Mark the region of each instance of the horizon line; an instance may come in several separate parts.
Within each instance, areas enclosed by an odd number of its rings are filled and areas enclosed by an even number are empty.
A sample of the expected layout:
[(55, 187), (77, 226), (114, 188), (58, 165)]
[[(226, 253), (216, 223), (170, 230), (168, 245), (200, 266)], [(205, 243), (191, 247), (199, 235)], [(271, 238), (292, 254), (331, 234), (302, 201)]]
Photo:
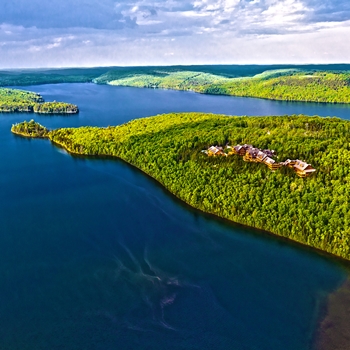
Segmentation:
[(100, 68), (127, 68), (150, 67), (177, 67), (200, 66), (308, 66), (312, 65), (316, 66), (323, 65), (331, 66), (338, 65), (350, 65), (350, 62), (340, 62), (338, 63), (246, 63), (248, 64), (240, 63), (219, 63), (215, 64), (211, 63), (207, 64), (169, 64), (136, 65), (115, 65), (77, 66), (61, 66), (39, 67), (28, 67), (4, 68), (0, 67), (0, 71), (29, 70), (40, 70), (63, 69), (77, 69)]

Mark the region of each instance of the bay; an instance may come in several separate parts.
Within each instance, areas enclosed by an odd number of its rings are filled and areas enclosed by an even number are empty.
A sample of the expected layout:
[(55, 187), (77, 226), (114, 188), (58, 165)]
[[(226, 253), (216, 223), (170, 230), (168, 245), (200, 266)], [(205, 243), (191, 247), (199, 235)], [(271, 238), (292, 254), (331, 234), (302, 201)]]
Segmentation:
[(238, 115), (261, 115), (306, 114), (349, 118), (350, 107), (343, 105), (291, 103), (252, 99), (202, 95), (179, 91), (127, 88), (88, 84), (57, 84), (25, 87), (42, 94), (47, 101), (57, 100), (78, 104), (81, 112), (76, 116), (40, 116), (29, 114), (0, 114), (1, 163), (0, 169), (0, 349), (219, 349), (296, 350), (311, 349), (315, 329), (321, 308), (328, 294), (338, 287), (347, 277), (346, 269), (338, 261), (311, 250), (266, 234), (205, 215), (184, 205), (151, 179), (122, 161), (75, 158), (44, 140), (30, 140), (14, 136), (10, 131), (11, 124), (32, 118), (50, 128), (86, 125), (106, 126), (120, 124), (136, 118), (171, 112), (197, 111)]

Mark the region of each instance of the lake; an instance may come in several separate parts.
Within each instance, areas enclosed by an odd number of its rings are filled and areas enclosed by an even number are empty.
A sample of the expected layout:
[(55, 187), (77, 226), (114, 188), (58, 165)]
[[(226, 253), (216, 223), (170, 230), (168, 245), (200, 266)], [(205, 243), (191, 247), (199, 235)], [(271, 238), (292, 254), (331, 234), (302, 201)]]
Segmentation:
[(81, 114), (74, 116), (39, 116), (31, 114), (0, 114), (1, 161), (0, 166), (1, 209), (0, 232), (0, 349), (197, 349), (296, 350), (311, 349), (318, 318), (328, 294), (340, 286), (347, 277), (346, 269), (335, 260), (303, 247), (266, 234), (205, 215), (183, 204), (146, 175), (121, 161), (75, 158), (45, 140), (25, 139), (10, 133), (11, 124), (32, 118), (49, 128), (88, 125), (100, 126), (117, 125), (136, 118), (170, 112), (197, 111), (238, 115), (263, 115), (306, 114), (350, 118), (350, 107), (343, 105), (292, 103), (243, 98), (203, 95), (187, 92), (117, 87), (89, 84), (57, 84), (25, 87), (25, 89), (41, 93), (46, 101), (58, 100), (78, 104)]

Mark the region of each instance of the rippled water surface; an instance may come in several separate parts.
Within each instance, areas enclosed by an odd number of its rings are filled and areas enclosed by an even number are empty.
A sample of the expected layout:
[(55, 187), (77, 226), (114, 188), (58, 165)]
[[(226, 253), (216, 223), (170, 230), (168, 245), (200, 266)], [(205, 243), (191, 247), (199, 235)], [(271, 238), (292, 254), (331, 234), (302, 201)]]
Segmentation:
[[(148, 177), (121, 161), (74, 158), (44, 140), (29, 140), (12, 135), (9, 130), (12, 123), (30, 119), (34, 115), (4, 114), (0, 116), (1, 159), (0, 164), (0, 349), (192, 349), (297, 350), (310, 349), (319, 309), (327, 294), (338, 286), (346, 276), (343, 268), (330, 259), (259, 232), (222, 222), (184, 206)], [(115, 125), (140, 117), (174, 111), (200, 111), (242, 115), (283, 114), (300, 113), (348, 117), (350, 110), (347, 106), (272, 102), (263, 100), (200, 95), (176, 91), (121, 88), (88, 84), (58, 84), (25, 88), (42, 93), (46, 100), (62, 100), (79, 104), (81, 112), (78, 116), (35, 116), (36, 120), (50, 128), (85, 125)]]

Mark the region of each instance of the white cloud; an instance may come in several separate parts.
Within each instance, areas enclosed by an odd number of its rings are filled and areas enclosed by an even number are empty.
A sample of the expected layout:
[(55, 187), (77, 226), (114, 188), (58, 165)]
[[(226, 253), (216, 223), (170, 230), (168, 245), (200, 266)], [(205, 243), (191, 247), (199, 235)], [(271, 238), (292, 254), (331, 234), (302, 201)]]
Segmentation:
[[(0, 13), (0, 52), (3, 66), (25, 66), (85, 65), (199, 63), (257, 63), (282, 61), (309, 62), (326, 59), (331, 62), (342, 61), (349, 61), (350, 53), (346, 44), (349, 31), (350, 5), (347, 0), (154, 0), (125, 0), (117, 3), (113, 0), (72, 0), (76, 6), (71, 6), (69, 11), (66, 3), (56, 10), (60, 0), (51, 0), (42, 5), (40, 14), (37, 9), (42, 3), (37, 0), (12, 0), (9, 11)], [(27, 4), (25, 16), (17, 11), (17, 6)], [(20, 53), (27, 52), (27, 56)]]
[(229, 12), (236, 8), (237, 6), (240, 2), (240, 0), (224, 0), (223, 3), (224, 4), (223, 8), (225, 12)]
[(264, 11), (260, 14), (262, 15), (265, 23), (269, 23), (271, 25), (279, 25), (284, 24), (286, 25), (293, 24), (304, 19), (306, 15), (306, 13), (310, 11), (301, 0), (285, 0), (283, 1), (277, 1), (270, 6)]

